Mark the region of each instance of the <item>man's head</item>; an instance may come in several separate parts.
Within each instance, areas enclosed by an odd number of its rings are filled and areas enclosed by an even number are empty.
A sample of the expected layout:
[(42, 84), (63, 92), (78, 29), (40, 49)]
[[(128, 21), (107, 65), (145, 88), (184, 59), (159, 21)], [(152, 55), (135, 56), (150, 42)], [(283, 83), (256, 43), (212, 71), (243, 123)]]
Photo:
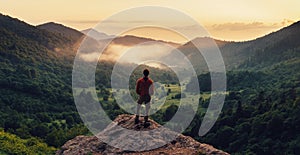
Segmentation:
[(149, 70), (148, 69), (144, 69), (143, 73), (146, 78), (149, 74)]

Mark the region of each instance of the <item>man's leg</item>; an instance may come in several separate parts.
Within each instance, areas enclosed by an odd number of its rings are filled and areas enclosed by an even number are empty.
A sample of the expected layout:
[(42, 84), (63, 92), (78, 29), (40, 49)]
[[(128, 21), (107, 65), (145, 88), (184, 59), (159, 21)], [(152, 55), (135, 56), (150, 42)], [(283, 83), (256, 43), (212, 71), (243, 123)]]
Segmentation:
[(146, 112), (145, 116), (148, 116), (149, 114), (150, 106), (150, 102), (146, 103)]
[(140, 99), (137, 104), (137, 111), (135, 120), (135, 124), (137, 124), (139, 121), (140, 110), (141, 108)]
[(136, 115), (139, 116), (140, 114), (141, 104), (138, 103), (137, 106), (137, 111)]
[(146, 113), (144, 119), (145, 122), (148, 122), (148, 116), (149, 118), (148, 114), (149, 115), (150, 106), (150, 102), (146, 103)]

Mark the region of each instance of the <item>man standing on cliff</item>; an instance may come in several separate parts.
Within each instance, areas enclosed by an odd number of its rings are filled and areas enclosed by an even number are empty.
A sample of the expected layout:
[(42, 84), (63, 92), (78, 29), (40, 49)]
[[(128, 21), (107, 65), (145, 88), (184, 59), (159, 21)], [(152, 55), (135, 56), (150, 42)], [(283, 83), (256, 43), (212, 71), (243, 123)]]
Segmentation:
[(148, 121), (148, 116), (150, 107), (151, 95), (155, 94), (154, 93), (153, 80), (148, 77), (149, 73), (149, 71), (148, 69), (144, 69), (143, 73), (144, 75), (144, 77), (138, 79), (136, 83), (136, 92), (139, 96), (139, 98), (137, 102), (137, 111), (135, 120), (135, 124), (137, 124), (139, 123), (139, 119), (141, 104), (145, 103), (146, 107), (146, 114), (144, 118), (144, 125), (147, 125)]

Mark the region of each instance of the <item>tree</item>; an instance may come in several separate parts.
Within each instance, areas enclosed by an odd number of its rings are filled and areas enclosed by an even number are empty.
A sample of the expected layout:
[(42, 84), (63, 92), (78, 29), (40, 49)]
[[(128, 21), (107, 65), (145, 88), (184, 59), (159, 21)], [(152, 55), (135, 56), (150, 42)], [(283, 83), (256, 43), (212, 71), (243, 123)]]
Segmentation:
[(178, 106), (173, 104), (167, 108), (164, 115), (164, 121), (168, 121), (173, 117), (176, 112), (178, 108)]
[(43, 138), (46, 137), (46, 136), (49, 131), (49, 129), (47, 125), (43, 123), (41, 124), (39, 124), (32, 129), (30, 133), (34, 136), (41, 137)]
[(69, 114), (66, 118), (66, 122), (68, 126), (70, 126), (74, 125), (74, 118), (70, 115)]
[(108, 95), (104, 95), (103, 97), (103, 101), (108, 101), (109, 97)]

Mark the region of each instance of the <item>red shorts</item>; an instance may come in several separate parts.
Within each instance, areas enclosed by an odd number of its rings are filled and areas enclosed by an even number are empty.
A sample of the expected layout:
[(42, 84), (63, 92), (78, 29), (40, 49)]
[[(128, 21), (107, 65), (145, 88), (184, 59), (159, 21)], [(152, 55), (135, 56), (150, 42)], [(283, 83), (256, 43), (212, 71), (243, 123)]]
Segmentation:
[(145, 103), (146, 104), (150, 102), (151, 98), (151, 96), (149, 95), (142, 95), (144, 96), (140, 96), (137, 102), (139, 104)]

